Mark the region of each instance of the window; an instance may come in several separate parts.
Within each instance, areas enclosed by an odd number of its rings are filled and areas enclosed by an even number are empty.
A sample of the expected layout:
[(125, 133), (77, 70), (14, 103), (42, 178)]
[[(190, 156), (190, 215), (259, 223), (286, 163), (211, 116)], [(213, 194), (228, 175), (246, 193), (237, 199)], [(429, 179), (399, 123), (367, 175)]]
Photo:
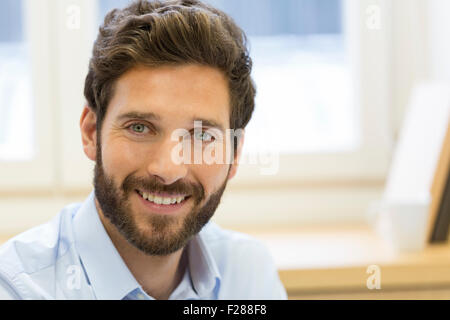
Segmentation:
[[(383, 1), (329, 0), (247, 0), (206, 0), (210, 3), (229, 13), (248, 35), (254, 66), (253, 75), (257, 86), (256, 111), (247, 129), (244, 164), (236, 183), (276, 183), (280, 185), (302, 181), (319, 181), (382, 180), (385, 176), (389, 162), (391, 136), (388, 128), (389, 90), (389, 2)], [(383, 19), (380, 28), (370, 28), (367, 21), (373, 18), (369, 9), (374, 7), (384, 14), (374, 19)], [(268, 161), (275, 170), (268, 170), (264, 173), (264, 162)], [(258, 153), (255, 166), (247, 159)]]
[(52, 80), (51, 69), (52, 53), (49, 42), (50, 33), (49, 22), (49, 0), (36, 1), (26, 0), (5, 0), (0, 2), (0, 178), (0, 189), (13, 190), (23, 190), (46, 187), (51, 188), (55, 182), (55, 171), (53, 133), (54, 126), (53, 117), (54, 112), (52, 101), (56, 88)]
[(97, 3), (98, 9), (98, 14), (97, 18), (98, 22), (98, 25), (102, 24), (104, 18), (109, 11), (115, 8), (121, 8), (125, 7), (129, 2), (130, 4), (130, 0), (98, 0), (98, 5)]
[(31, 82), (31, 68), (29, 58), (29, 52), (28, 43), (25, 38), (23, 23), (23, 1), (11, 0), (5, 0), (0, 2), (0, 161), (28, 160), (33, 157), (33, 140), (32, 136), (33, 130), (33, 116)]
[(254, 63), (253, 76), (257, 86), (256, 110), (247, 130), (246, 151), (251, 153), (277, 149), (282, 154), (295, 154), (350, 150), (356, 147), (358, 135), (351, 93), (350, 71), (346, 61), (345, 39), (342, 28), (342, 2), (323, 0), (286, 0), (281, 2), (274, 0), (208, 0), (209, 3), (230, 14), (246, 33), (250, 42), (251, 55)]

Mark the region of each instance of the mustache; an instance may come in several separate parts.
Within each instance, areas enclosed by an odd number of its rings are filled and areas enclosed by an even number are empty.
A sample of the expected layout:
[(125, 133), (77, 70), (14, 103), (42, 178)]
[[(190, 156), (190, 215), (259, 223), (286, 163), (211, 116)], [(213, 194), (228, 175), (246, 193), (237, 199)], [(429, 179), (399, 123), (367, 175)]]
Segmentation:
[(138, 189), (151, 191), (156, 193), (185, 194), (191, 196), (195, 199), (200, 200), (204, 198), (204, 189), (201, 184), (195, 184), (187, 183), (182, 181), (178, 181), (170, 185), (161, 184), (156, 177), (150, 178), (145, 178), (137, 177), (130, 173), (125, 179), (122, 184), (122, 188), (126, 194)]

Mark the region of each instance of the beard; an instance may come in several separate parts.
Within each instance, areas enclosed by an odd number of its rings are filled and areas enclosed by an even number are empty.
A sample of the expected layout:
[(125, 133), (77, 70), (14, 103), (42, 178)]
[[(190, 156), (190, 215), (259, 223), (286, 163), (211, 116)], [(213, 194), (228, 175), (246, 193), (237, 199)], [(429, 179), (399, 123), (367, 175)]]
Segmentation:
[[(96, 164), (94, 170), (94, 185), (95, 195), (103, 214), (129, 243), (147, 255), (165, 256), (175, 252), (184, 247), (192, 237), (199, 233), (203, 227), (207, 224), (214, 214), (220, 202), (223, 193), (226, 187), (231, 166), (228, 171), (227, 177), (221, 187), (211, 195), (204, 205), (200, 206), (205, 197), (204, 189), (201, 184), (189, 184), (178, 181), (171, 185), (161, 184), (156, 177), (151, 179), (137, 177), (132, 174), (128, 175), (120, 186), (116, 187), (113, 178), (105, 172), (102, 164), (100, 140), (97, 144)], [(177, 215), (149, 214), (145, 212), (140, 213), (145, 222), (140, 224), (136, 221), (140, 212), (132, 212), (130, 197), (138, 189), (159, 193), (188, 194), (194, 203), (192, 210), (184, 217)]]

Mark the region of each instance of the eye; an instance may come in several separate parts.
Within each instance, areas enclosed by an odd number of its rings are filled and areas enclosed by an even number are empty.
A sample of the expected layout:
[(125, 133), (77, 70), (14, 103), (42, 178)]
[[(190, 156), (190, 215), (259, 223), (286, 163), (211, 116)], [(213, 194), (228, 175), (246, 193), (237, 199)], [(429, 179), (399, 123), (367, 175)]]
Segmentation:
[(135, 133), (141, 134), (146, 132), (144, 131), (149, 128), (145, 125), (141, 123), (133, 123), (127, 127), (127, 129), (131, 128), (131, 130)]
[(215, 137), (208, 132), (206, 131), (202, 131), (200, 132), (194, 132), (194, 138), (200, 140), (202, 140), (204, 142), (208, 142), (213, 141), (214, 138)]

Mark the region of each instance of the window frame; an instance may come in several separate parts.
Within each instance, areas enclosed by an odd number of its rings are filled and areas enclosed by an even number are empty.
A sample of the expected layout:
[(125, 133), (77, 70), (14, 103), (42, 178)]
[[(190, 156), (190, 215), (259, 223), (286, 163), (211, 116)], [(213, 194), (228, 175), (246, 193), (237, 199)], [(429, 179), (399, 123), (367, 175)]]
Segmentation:
[[(392, 29), (391, 22), (391, 5), (389, 0), (343, 0), (343, 31), (346, 37), (346, 42), (352, 77), (355, 106), (360, 106), (359, 114), (361, 138), (361, 143), (357, 150), (349, 152), (338, 152), (289, 155), (279, 155), (279, 171), (277, 175), (260, 175), (260, 168), (246, 166), (232, 184), (236, 186), (255, 186), (265, 183), (283, 186), (291, 186), (300, 183), (307, 183), (338, 184), (344, 182), (372, 181), (383, 182), (387, 174), (391, 157), (393, 144), (392, 130), (390, 126), (391, 120), (390, 74), (391, 52), (390, 42)], [(368, 9), (372, 4), (380, 7), (381, 29), (372, 30), (367, 27)], [(378, 77), (371, 77), (375, 73)]]

